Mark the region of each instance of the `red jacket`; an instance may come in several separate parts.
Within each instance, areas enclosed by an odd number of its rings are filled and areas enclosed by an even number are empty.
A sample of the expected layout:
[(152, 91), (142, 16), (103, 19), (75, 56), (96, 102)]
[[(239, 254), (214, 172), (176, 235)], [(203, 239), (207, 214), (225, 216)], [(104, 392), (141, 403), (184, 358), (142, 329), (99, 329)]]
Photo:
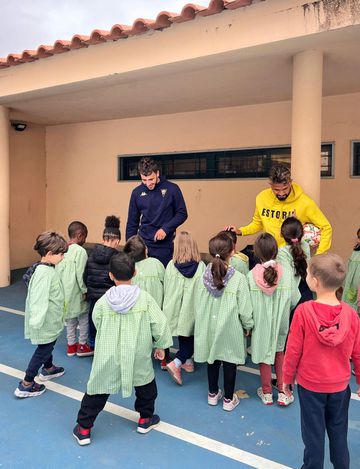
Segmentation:
[(294, 384), (295, 376), (300, 385), (308, 390), (316, 392), (331, 393), (343, 391), (347, 387), (350, 376), (350, 357), (353, 361), (357, 383), (360, 384), (360, 320), (356, 313), (350, 306), (343, 302), (337, 306), (332, 306), (312, 301), (308, 301), (298, 306), (295, 313), (291, 326), (287, 344), (283, 369), (283, 379), (286, 384)]

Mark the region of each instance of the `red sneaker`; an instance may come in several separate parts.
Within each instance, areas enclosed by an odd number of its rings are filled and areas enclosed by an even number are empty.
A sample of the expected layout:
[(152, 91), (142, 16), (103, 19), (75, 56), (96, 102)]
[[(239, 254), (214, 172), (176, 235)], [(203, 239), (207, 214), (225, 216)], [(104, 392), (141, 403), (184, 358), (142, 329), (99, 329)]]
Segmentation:
[(86, 356), (93, 356), (94, 354), (94, 349), (87, 344), (78, 344), (77, 351), (76, 355), (79, 356), (83, 357)]
[(167, 363), (168, 363), (166, 359), (162, 359), (164, 360), (161, 360), (161, 370), (166, 371), (167, 371)]
[(78, 344), (76, 343), (72, 345), (67, 344), (67, 356), (71, 357), (76, 355), (78, 347)]

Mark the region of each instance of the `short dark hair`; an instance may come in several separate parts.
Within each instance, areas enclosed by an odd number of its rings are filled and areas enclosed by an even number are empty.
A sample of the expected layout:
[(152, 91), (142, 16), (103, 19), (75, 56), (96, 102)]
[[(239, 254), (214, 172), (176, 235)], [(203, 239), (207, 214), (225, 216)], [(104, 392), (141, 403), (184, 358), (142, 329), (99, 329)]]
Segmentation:
[(87, 235), (88, 231), (88, 230), (85, 224), (79, 221), (74, 221), (70, 223), (68, 227), (68, 235), (70, 239), (73, 239), (79, 231), (82, 234)]
[(336, 254), (327, 252), (329, 253), (318, 254), (311, 259), (309, 263), (309, 269), (310, 275), (319, 280), (323, 287), (326, 289), (335, 291), (342, 286), (346, 275), (346, 267), (342, 258)]
[(138, 164), (138, 170), (140, 175), (148, 176), (154, 172), (160, 171), (159, 170), (159, 166), (157, 162), (151, 158), (149, 157), (142, 157)]
[(142, 238), (138, 235), (133, 235), (135, 236), (130, 237), (126, 243), (123, 250), (126, 254), (128, 254), (133, 258), (135, 262), (139, 262), (145, 259), (146, 257), (146, 246)]
[(287, 184), (292, 181), (291, 180), (291, 173), (290, 169), (287, 165), (283, 164), (280, 164), (272, 166), (269, 172), (269, 177), (270, 181), (274, 184)]
[(68, 249), (68, 245), (65, 239), (61, 234), (55, 232), (47, 231), (40, 234), (37, 238), (34, 246), (34, 250), (38, 252), (41, 257), (46, 256), (46, 254), (50, 252), (54, 254), (66, 253)]
[(112, 257), (110, 261), (109, 270), (116, 280), (121, 281), (127, 281), (131, 279), (134, 275), (135, 271), (135, 262), (132, 256), (123, 252), (119, 252), (121, 253), (116, 254)]

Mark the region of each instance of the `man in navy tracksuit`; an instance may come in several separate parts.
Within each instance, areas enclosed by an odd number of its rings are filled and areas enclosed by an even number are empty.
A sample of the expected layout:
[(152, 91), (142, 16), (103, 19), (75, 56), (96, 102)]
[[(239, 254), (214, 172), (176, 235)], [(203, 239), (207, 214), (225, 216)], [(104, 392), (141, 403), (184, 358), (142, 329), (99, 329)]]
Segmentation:
[(132, 191), (129, 206), (128, 217), (126, 229), (126, 240), (132, 236), (138, 234), (142, 237), (148, 249), (148, 256), (156, 258), (162, 262), (165, 267), (172, 257), (173, 253), (173, 241), (177, 227), (183, 223), (187, 218), (187, 211), (184, 199), (181, 191), (179, 187), (162, 176), (160, 177), (157, 163), (149, 157), (145, 157), (140, 160), (138, 167), (142, 183)]

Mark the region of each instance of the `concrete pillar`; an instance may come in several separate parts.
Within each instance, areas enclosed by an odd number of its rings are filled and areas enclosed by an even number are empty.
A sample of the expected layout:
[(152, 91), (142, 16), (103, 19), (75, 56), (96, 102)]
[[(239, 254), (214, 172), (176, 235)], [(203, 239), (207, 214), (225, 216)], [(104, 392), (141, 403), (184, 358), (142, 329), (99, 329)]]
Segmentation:
[(0, 287), (4, 287), (10, 285), (10, 252), (9, 229), (9, 210), (10, 186), (9, 155), (9, 114), (8, 109), (0, 105)]
[(293, 85), (292, 108), (292, 132), (291, 143), (292, 147), (291, 158), (292, 174), (293, 180), (301, 185), (305, 193), (311, 197), (319, 204), (320, 200), (320, 181), (321, 147), (322, 91), (323, 59), (323, 52), (315, 50), (308, 50), (299, 53), (293, 57)]

